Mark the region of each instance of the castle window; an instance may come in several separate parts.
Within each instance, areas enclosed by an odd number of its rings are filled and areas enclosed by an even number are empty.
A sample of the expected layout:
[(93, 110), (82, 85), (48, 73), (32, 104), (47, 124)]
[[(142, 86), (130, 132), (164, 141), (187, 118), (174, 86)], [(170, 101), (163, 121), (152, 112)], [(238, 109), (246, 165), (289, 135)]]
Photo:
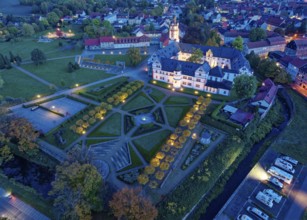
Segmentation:
[(196, 79), (197, 82), (201, 82), (201, 80), (200, 79)]

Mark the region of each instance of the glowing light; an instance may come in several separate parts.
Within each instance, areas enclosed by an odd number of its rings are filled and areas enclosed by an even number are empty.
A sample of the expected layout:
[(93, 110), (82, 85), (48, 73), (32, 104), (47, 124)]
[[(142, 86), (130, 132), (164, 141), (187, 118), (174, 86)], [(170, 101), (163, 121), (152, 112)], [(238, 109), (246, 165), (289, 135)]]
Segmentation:
[(102, 120), (105, 118), (102, 116), (101, 119)]
[(180, 91), (183, 91), (185, 89), (181, 88), (180, 87)]
[(79, 87), (79, 84), (75, 84), (75, 87)]
[(307, 203), (307, 196), (306, 192), (300, 191), (293, 189), (290, 193), (290, 197), (292, 197), (295, 202), (303, 208), (305, 208)]
[(192, 134), (192, 139), (196, 139), (197, 138), (197, 134), (195, 133)]
[(211, 94), (207, 94), (207, 97), (211, 97)]
[(53, 109), (55, 109), (55, 106), (50, 107)]
[(174, 87), (173, 89), (172, 87), (172, 91), (175, 91)]
[(36, 97), (39, 98), (41, 98), (41, 95), (38, 94)]
[(83, 130), (82, 133), (83, 134), (85, 134), (87, 132)]
[(258, 163), (257, 163), (250, 174), (250, 177), (256, 180), (258, 180), (263, 181), (268, 179), (269, 177), (269, 176), (262, 166)]
[(194, 91), (194, 94), (198, 94), (198, 91)]
[(125, 100), (123, 100), (122, 103), (125, 103)]
[(168, 88), (171, 88), (171, 85), (168, 85)]
[(153, 80), (153, 84), (156, 84), (158, 82), (154, 81)]

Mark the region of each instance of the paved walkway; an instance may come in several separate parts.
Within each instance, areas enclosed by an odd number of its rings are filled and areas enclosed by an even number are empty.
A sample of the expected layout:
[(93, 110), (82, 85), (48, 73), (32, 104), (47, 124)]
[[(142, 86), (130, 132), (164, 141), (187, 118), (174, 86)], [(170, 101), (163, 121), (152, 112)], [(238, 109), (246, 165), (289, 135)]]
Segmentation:
[(14, 196), (11, 197), (13, 198), (10, 198), (3, 196), (5, 194), (5, 190), (2, 188), (0, 188), (0, 217), (5, 217), (9, 219), (10, 220), (48, 220), (50, 219), (38, 211)]

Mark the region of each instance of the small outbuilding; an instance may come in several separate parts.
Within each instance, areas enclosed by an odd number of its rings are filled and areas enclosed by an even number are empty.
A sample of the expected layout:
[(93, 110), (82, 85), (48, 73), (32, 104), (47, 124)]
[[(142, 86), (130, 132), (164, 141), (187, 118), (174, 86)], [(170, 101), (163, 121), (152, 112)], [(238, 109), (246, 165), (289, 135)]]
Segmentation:
[(205, 130), (206, 131), (203, 131), (201, 135), (200, 142), (202, 144), (210, 144), (211, 140), (211, 136), (210, 132), (209, 132)]

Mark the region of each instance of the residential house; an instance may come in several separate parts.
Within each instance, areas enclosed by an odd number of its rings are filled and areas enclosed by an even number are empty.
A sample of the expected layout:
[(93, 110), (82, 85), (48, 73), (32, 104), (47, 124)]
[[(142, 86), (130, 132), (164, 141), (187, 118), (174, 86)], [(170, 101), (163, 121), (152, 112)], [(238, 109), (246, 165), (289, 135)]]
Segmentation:
[(307, 38), (302, 39), (294, 40), (293, 40), (289, 42), (286, 46), (285, 51), (286, 55), (292, 56), (296, 56), (302, 59), (306, 59), (307, 57)]
[(298, 73), (295, 79), (295, 84), (306, 91), (304, 92), (307, 93), (307, 65), (304, 65), (304, 66), (300, 68)]
[(251, 101), (251, 105), (256, 106), (258, 106), (258, 111), (261, 115), (261, 117), (264, 117), (269, 110), (273, 104), (277, 93), (278, 88), (271, 79), (267, 78), (269, 79), (264, 80), (256, 95), (255, 96)]

